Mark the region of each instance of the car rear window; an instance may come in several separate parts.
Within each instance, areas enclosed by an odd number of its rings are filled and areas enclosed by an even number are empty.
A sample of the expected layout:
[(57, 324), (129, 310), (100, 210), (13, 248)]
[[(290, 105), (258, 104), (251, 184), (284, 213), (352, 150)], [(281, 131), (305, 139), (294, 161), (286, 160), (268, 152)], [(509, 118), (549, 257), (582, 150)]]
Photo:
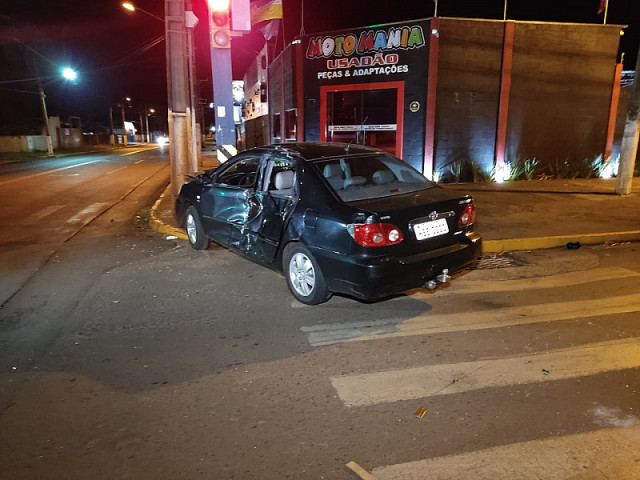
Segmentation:
[(348, 202), (398, 195), (431, 188), (435, 185), (416, 170), (403, 161), (389, 154), (367, 154), (365, 155), (348, 155), (315, 161), (314, 164), (343, 201)]

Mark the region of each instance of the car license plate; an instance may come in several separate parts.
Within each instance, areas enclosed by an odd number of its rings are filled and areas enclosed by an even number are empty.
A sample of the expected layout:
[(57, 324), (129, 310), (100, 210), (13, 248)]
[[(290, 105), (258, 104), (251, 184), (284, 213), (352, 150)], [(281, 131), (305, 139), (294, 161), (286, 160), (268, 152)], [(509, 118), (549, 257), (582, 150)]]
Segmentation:
[(442, 219), (415, 224), (413, 227), (417, 240), (422, 240), (434, 237), (448, 233), (449, 231), (448, 225), (446, 219), (442, 218)]

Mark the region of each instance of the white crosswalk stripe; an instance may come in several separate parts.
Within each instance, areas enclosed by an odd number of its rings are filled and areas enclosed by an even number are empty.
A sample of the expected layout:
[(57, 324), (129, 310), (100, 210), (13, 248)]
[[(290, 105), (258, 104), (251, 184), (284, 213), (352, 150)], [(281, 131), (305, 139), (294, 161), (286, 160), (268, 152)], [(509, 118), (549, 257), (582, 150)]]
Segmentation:
[[(625, 278), (640, 276), (640, 272), (636, 272), (623, 267), (603, 267), (590, 269), (587, 276), (584, 271), (576, 271), (550, 276), (531, 278), (525, 278), (513, 280), (477, 280), (466, 277), (454, 280), (449, 288), (438, 290), (434, 293), (439, 297), (452, 295), (502, 292), (524, 290), (528, 291), (532, 290), (573, 286), (590, 283), (603, 282)], [(432, 294), (417, 293), (415, 297), (431, 299)]]
[(627, 340), (603, 342), (532, 355), (525, 355), (448, 364), (440, 364), (366, 374), (337, 376), (330, 379), (339, 397), (349, 407), (360, 406), (465, 392), (478, 389), (568, 379), (605, 372), (640, 367), (640, 337)]
[(301, 328), (308, 335), (310, 344), (314, 346), (327, 345), (349, 341), (361, 341), (449, 332), (478, 330), (544, 322), (552, 322), (640, 311), (640, 294), (633, 294), (600, 299), (550, 303), (500, 308), (488, 311), (441, 314), (429, 312), (401, 322), (391, 318), (379, 321), (348, 322)]
[[(390, 348), (389, 339), (399, 338), (394, 344), (402, 345), (402, 337), (502, 328), (510, 326), (592, 318), (640, 312), (639, 272), (613, 266), (540, 278), (499, 281), (464, 281), (440, 294), (412, 295), (415, 300), (425, 296), (434, 309), (411, 318), (390, 318), (344, 322), (302, 327), (313, 346), (367, 340), (374, 351), (377, 340), (386, 339), (385, 348)], [(536, 385), (640, 368), (640, 336), (594, 343), (507, 356), (501, 354), (462, 362), (409, 365), (405, 368), (329, 376), (331, 385), (344, 406), (357, 413), (357, 409), (386, 405), (378, 408), (394, 408), (393, 402), (420, 401), (426, 405), (436, 396), (441, 402), (456, 401), (452, 396), (519, 385)], [(586, 432), (502, 445), (508, 438), (495, 441), (500, 446), (448, 456), (420, 459), (387, 466), (373, 465), (372, 476), (378, 480), (447, 480), (472, 478), (476, 480), (523, 479), (595, 479), (606, 478), (628, 480), (640, 478), (640, 418), (638, 412), (595, 403), (584, 410)], [(475, 295), (487, 293), (483, 309), (473, 309), (473, 301), (457, 305), (455, 314), (443, 309), (451, 306), (450, 294)], [(591, 284), (585, 291), (594, 292), (594, 284), (604, 283), (615, 296), (580, 298), (576, 286)], [(571, 301), (534, 302), (547, 299), (547, 289), (554, 289), (553, 300), (562, 299), (557, 290), (571, 287)], [(516, 292), (515, 299), (494, 301), (505, 292)], [(519, 292), (531, 292), (525, 305)], [(485, 308), (493, 302), (504, 307)], [(354, 364), (349, 371), (359, 372)]]
[(607, 429), (555, 438), (518, 443), (456, 455), (435, 458), (376, 468), (372, 473), (377, 480), (457, 480), (463, 479), (484, 480), (517, 480), (544, 479), (555, 480), (578, 479), (603, 479), (630, 480), (640, 478), (640, 425), (628, 428)]
[[(640, 293), (600, 299), (594, 299), (499, 308), (489, 311), (454, 313), (439, 313), (431, 311), (409, 319), (387, 317), (381, 320), (356, 321), (324, 324), (300, 328), (308, 335), (310, 345), (319, 346), (351, 341), (360, 341), (378, 339), (385, 337), (397, 337), (503, 327), (542, 322), (560, 321), (604, 315), (634, 312), (640, 311)], [(547, 277), (502, 281), (467, 282), (457, 293), (461, 295), (465, 294), (514, 291), (525, 291), (529, 292), (551, 288), (560, 288), (595, 282), (606, 282), (618, 279), (628, 279), (633, 282), (640, 278), (640, 274), (634, 271), (618, 267), (590, 269), (588, 276), (583, 272), (574, 272)]]
[(28, 216), (25, 220), (25, 224), (32, 224), (40, 221), (52, 214), (65, 207), (65, 205), (51, 205), (47, 207)]
[(66, 223), (84, 223), (86, 220), (102, 210), (110, 204), (106, 202), (96, 203), (90, 205), (79, 212), (69, 219)]

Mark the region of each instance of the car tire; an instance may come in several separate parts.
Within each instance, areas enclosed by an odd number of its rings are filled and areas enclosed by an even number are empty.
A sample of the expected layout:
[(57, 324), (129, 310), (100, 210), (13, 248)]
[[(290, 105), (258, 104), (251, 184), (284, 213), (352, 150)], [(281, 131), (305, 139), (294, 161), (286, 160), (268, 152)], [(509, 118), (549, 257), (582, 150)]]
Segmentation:
[(325, 302), (331, 298), (332, 294), (328, 289), (321, 271), (318, 264), (313, 256), (305, 246), (295, 243), (287, 246), (284, 252), (283, 268), (289, 289), (296, 299), (302, 303), (309, 305), (316, 305)]
[(210, 240), (205, 236), (201, 221), (200, 220), (199, 215), (195, 207), (189, 206), (186, 211), (185, 220), (185, 225), (189, 242), (192, 248), (199, 250), (204, 250), (209, 248), (210, 244)]

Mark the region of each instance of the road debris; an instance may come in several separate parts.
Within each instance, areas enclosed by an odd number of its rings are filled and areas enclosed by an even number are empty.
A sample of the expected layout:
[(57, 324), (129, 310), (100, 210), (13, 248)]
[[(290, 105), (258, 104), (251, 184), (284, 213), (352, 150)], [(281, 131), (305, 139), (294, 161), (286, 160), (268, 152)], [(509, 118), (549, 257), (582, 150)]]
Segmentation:
[(356, 463), (356, 462), (351, 461), (345, 465), (348, 468), (357, 475), (362, 480), (376, 480), (376, 478)]
[(167, 237), (166, 235), (166, 240), (174, 240), (178, 238), (177, 236), (172, 235), (168, 235)]
[(566, 244), (566, 248), (572, 250), (576, 250), (580, 248), (581, 247), (581, 243), (578, 241), (576, 242), (569, 242)]
[(419, 418), (423, 418), (427, 412), (426, 408), (422, 407), (421, 407), (415, 412), (415, 416)]
[(551, 373), (548, 370), (544, 369), (542, 369), (543, 376), (544, 375), (548, 375)]

